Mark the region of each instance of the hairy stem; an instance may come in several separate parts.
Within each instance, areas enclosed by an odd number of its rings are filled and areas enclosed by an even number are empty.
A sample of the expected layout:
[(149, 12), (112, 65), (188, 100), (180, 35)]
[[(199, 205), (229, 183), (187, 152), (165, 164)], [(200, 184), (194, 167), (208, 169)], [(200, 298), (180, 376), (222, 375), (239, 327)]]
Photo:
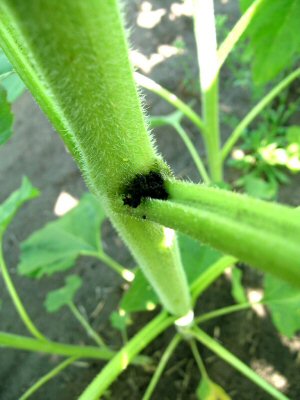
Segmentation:
[[(123, 203), (125, 188), (136, 176), (154, 171), (165, 177), (172, 175), (171, 171), (156, 152), (147, 130), (133, 76), (133, 69), (129, 61), (127, 43), (117, 0), (106, 1), (38, 0), (26, 3), (22, 0), (2, 0), (0, 4), (0, 44), (22, 79), (31, 91), (70, 149), (82, 170), (88, 185), (101, 201), (113, 224), (130, 249), (166, 309), (173, 314), (180, 316), (186, 314), (192, 306), (186, 278), (180, 259), (176, 237), (171, 247), (163, 248), (164, 228), (153, 223), (132, 218)], [(165, 271), (161, 270), (161, 265), (165, 265)]]
[(133, 215), (139, 216), (146, 215), (149, 220), (160, 223), (189, 235), (255, 267), (261, 270), (272, 273), (294, 285), (300, 286), (300, 249), (299, 245), (300, 231), (300, 221), (296, 216), (298, 211), (282, 205), (269, 203), (220, 189), (209, 188), (202, 185), (198, 185), (176, 181), (168, 181), (167, 186), (171, 201), (150, 200), (144, 203), (137, 209), (132, 211)]

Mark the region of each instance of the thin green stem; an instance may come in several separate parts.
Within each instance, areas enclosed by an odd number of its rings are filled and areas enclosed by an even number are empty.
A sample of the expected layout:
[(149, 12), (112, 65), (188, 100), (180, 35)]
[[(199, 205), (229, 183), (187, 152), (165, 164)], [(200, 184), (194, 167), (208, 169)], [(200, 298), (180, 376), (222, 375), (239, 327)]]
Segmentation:
[(0, 332), (0, 345), (5, 347), (28, 351), (49, 353), (53, 354), (57, 354), (63, 356), (83, 358), (87, 358), (107, 360), (111, 359), (115, 353), (107, 348), (102, 347), (102, 348), (91, 346), (80, 346), (72, 345), (50, 341), (44, 341), (13, 334), (2, 332)]
[(155, 389), (164, 370), (168, 362), (178, 345), (182, 339), (180, 335), (181, 334), (176, 334), (170, 342), (161, 357), (159, 363), (151, 380), (142, 399), (143, 400), (149, 400), (151, 397)]
[(271, 385), (258, 375), (254, 371), (216, 341), (209, 336), (203, 331), (198, 328), (199, 327), (194, 326), (192, 330), (191, 328), (188, 332), (200, 342), (207, 347), (232, 366), (266, 392), (278, 400), (289, 400), (286, 396)]
[(32, 321), (27, 313), (19, 296), (17, 292), (10, 276), (5, 262), (3, 256), (2, 247), (2, 243), (0, 243), (0, 270), (2, 273), (3, 278), (7, 289), (13, 302), (16, 309), (21, 319), (28, 330), (33, 336), (40, 340), (46, 341), (47, 339), (36, 327)]
[(255, 105), (252, 109), (242, 120), (233, 131), (228, 139), (224, 145), (222, 149), (222, 157), (223, 161), (224, 161), (243, 132), (250, 124), (260, 113), (276, 96), (296, 79), (300, 76), (300, 67), (286, 77), (267, 94), (263, 98), (259, 103)]
[(196, 343), (194, 339), (192, 340), (190, 340), (189, 344), (195, 360), (198, 367), (200, 373), (202, 377), (208, 377), (208, 375), (203, 361), (201, 357)]
[(218, 260), (208, 269), (195, 280), (191, 286), (192, 299), (194, 303), (197, 299), (209, 285), (215, 281), (224, 271), (228, 267), (235, 263), (237, 261), (234, 257), (228, 256), (224, 256)]
[(186, 132), (182, 127), (181, 122), (183, 115), (182, 111), (176, 111), (166, 116), (158, 116), (150, 118), (150, 124), (152, 128), (159, 127), (157, 126), (171, 125), (179, 135), (186, 146), (190, 154), (193, 159), (201, 177), (206, 184), (210, 184), (210, 179), (207, 172), (205, 167), (193, 143), (190, 139)]
[(206, 132), (205, 141), (207, 152), (210, 175), (213, 181), (218, 182), (222, 181), (222, 166), (220, 150), (219, 116), (218, 93), (218, 69), (217, 46), (215, 26), (215, 21), (213, 0), (193, 0), (194, 8), (194, 28), (197, 50), (202, 100), (202, 114)]
[(129, 282), (133, 281), (135, 276), (134, 272), (126, 268), (111, 257), (103, 251), (97, 251), (99, 252), (91, 251), (82, 251), (81, 254), (84, 255), (98, 258), (101, 261), (116, 272), (117, 273), (125, 280)]
[(60, 373), (63, 370), (76, 361), (77, 359), (76, 357), (72, 357), (65, 360), (58, 365), (46, 374), (43, 376), (36, 382), (21, 396), (19, 400), (26, 400), (40, 388), (50, 380)]
[(211, 182), (207, 172), (203, 163), (201, 159), (192, 142), (183, 128), (180, 124), (181, 123), (176, 123), (172, 125), (177, 132), (180, 136), (187, 148), (198, 170), (200, 175), (203, 179), (204, 183), (209, 184)]
[(68, 305), (70, 310), (75, 317), (85, 330), (87, 333), (100, 347), (105, 346), (105, 342), (104, 341), (101, 337), (92, 327), (79, 311), (73, 302), (70, 302)]
[(135, 356), (146, 346), (175, 321), (175, 317), (170, 317), (166, 312), (162, 312), (149, 323), (132, 338), (101, 371), (85, 390), (80, 397), (79, 400), (97, 400), (117, 377), (121, 373), (125, 370)]
[(134, 272), (133, 272), (128, 269), (124, 267), (108, 255), (107, 254), (103, 252), (104, 253), (99, 253), (97, 254), (97, 258), (103, 262), (108, 266), (118, 273), (123, 279), (129, 282), (133, 281), (135, 276)]
[(203, 322), (222, 316), (226, 315), (243, 310), (247, 309), (252, 307), (253, 303), (244, 303), (242, 304), (236, 304), (226, 307), (221, 308), (204, 314), (199, 316), (200, 317), (195, 318), (195, 324), (203, 323)]
[(258, 11), (259, 5), (265, 0), (255, 0), (240, 18), (219, 47), (218, 52), (218, 69), (219, 71), (230, 53), (249, 25)]
[(294, 285), (300, 286), (300, 249), (299, 245), (300, 229), (300, 220), (294, 216), (296, 211), (292, 208), (273, 203), (266, 202), (228, 191), (172, 180), (164, 183), (169, 194), (169, 201), (154, 200), (146, 201), (137, 208), (131, 210), (132, 215), (141, 217), (146, 214), (147, 219), (182, 232), (221, 251), (245, 262), (265, 272), (269, 272)]
[(206, 135), (205, 125), (203, 121), (187, 104), (180, 100), (177, 96), (161, 86), (151, 79), (139, 73), (135, 72), (134, 76), (137, 83), (141, 86), (154, 93), (158, 95), (168, 102), (183, 113), (183, 114), (197, 126), (204, 136)]

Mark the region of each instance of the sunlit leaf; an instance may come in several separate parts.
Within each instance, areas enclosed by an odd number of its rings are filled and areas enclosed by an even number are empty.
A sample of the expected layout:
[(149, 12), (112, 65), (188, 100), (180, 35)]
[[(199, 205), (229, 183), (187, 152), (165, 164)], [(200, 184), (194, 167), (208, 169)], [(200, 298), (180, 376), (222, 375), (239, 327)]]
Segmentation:
[(290, 338), (300, 329), (300, 290), (278, 279), (271, 275), (267, 274), (264, 282), (265, 292), (263, 300), (263, 303), (266, 304), (271, 313), (272, 320), (279, 332)]
[[(300, 54), (300, 37), (299, 33), (300, 10), (300, 4), (299, 0), (284, 0), (280, 1), (266, 0), (261, 3), (255, 17), (246, 32), (250, 36), (253, 53), (253, 68), (254, 78), (257, 83), (266, 83), (273, 78), (285, 68), (291, 65), (296, 56)], [(252, 2), (251, 0), (241, 0), (242, 9), (246, 9)]]
[(44, 275), (52, 275), (53, 273), (71, 268), (74, 264), (76, 259), (81, 255), (98, 255), (102, 250), (100, 231), (100, 227), (106, 217), (104, 212), (98, 200), (90, 194), (86, 194), (82, 198), (78, 206), (59, 219), (46, 225), (40, 230), (35, 232), (25, 241), (21, 244), (21, 260), (18, 269), (19, 274), (35, 277), (40, 277)]
[(233, 297), (237, 303), (243, 303), (247, 302), (247, 298), (245, 294), (244, 288), (242, 284), (242, 271), (239, 269), (235, 267), (232, 271), (232, 288), (231, 293)]
[(7, 94), (5, 90), (1, 85), (0, 88), (0, 146), (8, 141), (12, 134), (12, 129), (14, 117), (11, 111), (11, 107), (9, 102), (7, 99)]
[(20, 207), (27, 201), (36, 197), (39, 195), (39, 191), (34, 187), (32, 185), (28, 178), (24, 177), (22, 181), (21, 187), (10, 195), (0, 206), (0, 239), (1, 239), (7, 227)]
[[(217, 251), (207, 246), (199, 244), (200, 243), (185, 235), (181, 234), (178, 235), (180, 251), (183, 264), (189, 284), (191, 284), (213, 264), (220, 258), (221, 254)], [(159, 302), (158, 298), (154, 291), (144, 276), (141, 270), (137, 269), (135, 278), (128, 291), (124, 295), (119, 307), (127, 312), (134, 312), (148, 310), (153, 310)]]
[(48, 312), (56, 312), (64, 306), (70, 304), (73, 300), (77, 292), (82, 285), (82, 281), (80, 277), (76, 275), (71, 275), (66, 278), (65, 282), (65, 286), (64, 286), (59, 289), (52, 291), (48, 293), (44, 304)]
[(231, 400), (231, 397), (227, 395), (223, 388), (215, 383), (207, 377), (203, 376), (197, 389), (197, 398), (200, 400)]

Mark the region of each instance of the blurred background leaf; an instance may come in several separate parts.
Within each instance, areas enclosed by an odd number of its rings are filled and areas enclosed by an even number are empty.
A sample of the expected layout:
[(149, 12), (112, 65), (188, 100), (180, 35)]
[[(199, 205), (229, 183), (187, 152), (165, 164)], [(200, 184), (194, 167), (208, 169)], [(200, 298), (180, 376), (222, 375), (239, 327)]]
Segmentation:
[[(265, 0), (260, 5), (255, 17), (250, 24), (245, 34), (250, 37), (250, 44), (252, 49), (253, 61), (253, 76), (256, 83), (261, 84), (265, 84), (275, 77), (282, 71), (292, 65), (293, 61), (300, 55), (300, 35), (295, 33), (299, 31), (300, 11), (300, 4), (299, 0), (287, 0), (281, 1)], [(254, 0), (240, 0), (242, 10), (245, 11)]]
[(266, 274), (264, 280), (264, 285), (265, 291), (263, 301), (267, 306), (270, 311), (273, 322), (280, 333), (290, 338), (298, 331), (300, 330), (300, 290), (278, 279), (271, 275)]
[(68, 305), (73, 302), (73, 300), (77, 292), (82, 285), (82, 281), (80, 277), (76, 275), (69, 275), (65, 280), (65, 285), (59, 289), (49, 292), (48, 293), (44, 304), (47, 311), (51, 313), (60, 310), (64, 306)]
[(18, 267), (18, 271), (21, 275), (25, 275), (37, 278), (48, 275), (71, 268), (80, 255), (85, 255), (96, 256), (103, 251), (101, 241), (100, 228), (106, 216), (98, 200), (92, 194), (85, 194), (77, 206), (59, 219), (46, 225), (41, 229), (35, 232), (21, 244), (21, 259)]

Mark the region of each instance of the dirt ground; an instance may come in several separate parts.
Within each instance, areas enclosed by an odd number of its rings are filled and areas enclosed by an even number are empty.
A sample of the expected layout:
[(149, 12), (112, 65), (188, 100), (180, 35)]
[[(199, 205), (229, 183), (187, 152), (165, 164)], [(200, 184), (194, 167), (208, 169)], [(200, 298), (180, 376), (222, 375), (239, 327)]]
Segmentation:
[[(34, 185), (41, 190), (41, 196), (25, 205), (14, 220), (5, 236), (4, 253), (13, 280), (24, 303), (36, 325), (52, 339), (77, 344), (92, 344), (73, 317), (66, 309), (54, 315), (44, 312), (43, 302), (47, 292), (61, 285), (66, 274), (57, 274), (50, 278), (37, 281), (21, 278), (16, 274), (19, 252), (19, 243), (47, 222), (56, 218), (52, 210), (60, 193), (64, 191), (79, 199), (87, 189), (79, 171), (61, 141), (35, 103), (30, 94), (25, 92), (14, 106), (16, 116), (15, 134), (10, 142), (0, 149), (0, 202), (19, 186), (23, 175), (28, 176)], [(135, 54), (135, 60), (149, 76), (187, 101), (196, 100), (194, 108), (200, 110), (197, 98), (197, 68), (191, 18), (183, 15), (177, 17), (175, 11), (180, 14), (180, 2), (174, 3), (169, 0), (145, 2), (138, 0), (126, 1), (125, 12), (131, 32), (132, 48), (142, 55)], [(286, 340), (278, 335), (268, 315), (262, 318), (252, 311), (244, 311), (228, 317), (222, 317), (204, 325), (205, 330), (231, 351), (254, 368), (261, 376), (278, 385), (293, 400), (300, 400), (300, 339)], [(103, 307), (100, 314), (91, 320), (93, 325), (114, 348), (121, 345), (121, 337), (110, 325), (109, 315), (117, 307), (122, 291), (122, 283), (116, 274), (92, 258), (81, 258), (73, 271), (83, 277), (84, 283), (77, 297), (77, 304), (90, 316), (100, 303)], [(0, 350), (0, 400), (15, 400), (42, 375), (56, 365), (59, 357), (5, 349)], [(196, 399), (195, 391), (199, 381), (199, 374), (187, 345), (183, 343), (173, 357), (153, 397), (158, 400), (179, 400)], [(102, 366), (101, 361), (70, 367), (31, 397), (37, 400), (75, 400)], [(200, 347), (210, 377), (224, 388), (233, 400), (269, 400), (269, 396), (230, 367), (209, 351)], [(157, 131), (156, 136), (159, 149), (178, 177), (198, 181), (197, 174), (189, 155), (177, 135), (168, 127)], [(152, 373), (136, 367), (130, 367), (110, 388), (107, 398), (141, 400)], [(233, 303), (228, 280), (223, 276), (204, 294), (197, 307), (203, 312)], [(0, 311), (0, 330), (27, 335), (25, 328), (19, 320), (1, 279), (0, 284), (0, 298), (3, 302)], [(245, 114), (249, 103), (249, 94), (240, 90), (230, 90), (221, 80), (221, 110), (229, 110), (239, 117)], [(134, 266), (134, 262), (109, 223), (105, 222), (103, 232), (107, 251), (125, 266)], [(149, 115), (163, 115), (172, 111), (171, 107), (154, 95), (145, 92), (145, 105)], [(280, 194), (280, 201), (295, 205), (300, 203), (299, 176), (294, 176), (292, 185), (284, 187)], [(220, 1), (216, 0), (217, 13), (228, 15), (231, 25), (238, 16), (237, 0)], [(172, 330), (168, 330), (145, 351), (158, 359), (169, 341)], [(244, 284), (249, 288), (261, 288), (261, 275), (241, 264), (244, 274)], [(186, 45), (186, 53), (182, 55), (171, 55), (163, 45), (171, 45), (183, 39)], [(199, 133), (188, 124), (190, 136), (202, 155), (203, 148)], [(154, 20), (158, 21), (151, 29), (142, 15), (152, 6)], [(134, 317), (136, 324), (131, 333), (137, 330), (149, 319), (149, 315), (140, 314)], [(229, 79), (225, 69), (223, 80)], [(226, 177), (230, 180), (231, 173), (228, 169)], [(224, 128), (223, 139), (229, 133)]]

